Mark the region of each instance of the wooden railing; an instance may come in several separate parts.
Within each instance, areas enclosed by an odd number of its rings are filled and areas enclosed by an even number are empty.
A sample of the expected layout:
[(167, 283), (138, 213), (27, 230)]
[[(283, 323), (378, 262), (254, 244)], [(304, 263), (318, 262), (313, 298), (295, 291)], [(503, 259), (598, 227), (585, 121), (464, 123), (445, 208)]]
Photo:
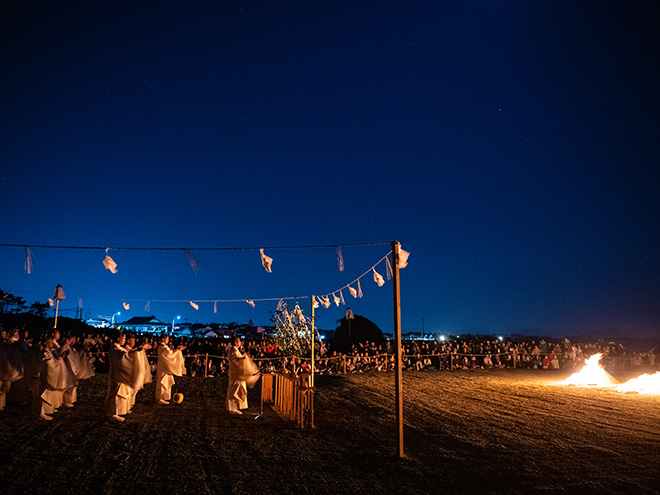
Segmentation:
[(310, 384), (311, 374), (305, 373), (296, 375), (284, 373), (263, 373), (262, 378), (262, 396), (264, 403), (272, 403), (281, 416), (297, 423), (300, 428), (314, 428), (314, 389)]

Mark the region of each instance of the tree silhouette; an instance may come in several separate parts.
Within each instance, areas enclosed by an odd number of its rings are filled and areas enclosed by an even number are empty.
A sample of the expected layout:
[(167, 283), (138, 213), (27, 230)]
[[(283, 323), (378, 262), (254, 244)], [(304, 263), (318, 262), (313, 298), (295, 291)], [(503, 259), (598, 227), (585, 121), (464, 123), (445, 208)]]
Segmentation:
[(339, 350), (346, 351), (350, 350), (351, 345), (359, 343), (372, 342), (379, 344), (386, 342), (381, 329), (374, 323), (368, 319), (360, 315), (356, 315), (350, 320), (344, 317), (340, 321), (340, 325), (336, 330), (334, 340), (334, 345)]

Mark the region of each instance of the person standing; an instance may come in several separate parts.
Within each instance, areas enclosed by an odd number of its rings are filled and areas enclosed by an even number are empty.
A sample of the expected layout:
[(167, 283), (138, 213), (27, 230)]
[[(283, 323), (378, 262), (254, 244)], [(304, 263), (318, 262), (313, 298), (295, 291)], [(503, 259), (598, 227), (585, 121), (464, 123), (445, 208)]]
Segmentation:
[(70, 383), (68, 371), (64, 362), (57, 352), (53, 338), (48, 338), (43, 349), (38, 394), (40, 401), (34, 400), (34, 406), (39, 408), (40, 418), (46, 420), (53, 420), (52, 416), (62, 404), (62, 399), (64, 391), (69, 387)]
[(147, 342), (136, 348), (136, 340), (134, 336), (127, 337), (125, 348), (129, 351), (130, 355), (133, 359), (133, 380), (131, 394), (129, 401), (129, 414), (135, 405), (137, 393), (144, 387), (144, 384), (152, 382), (152, 376), (149, 362), (145, 351), (153, 347)]
[(248, 394), (247, 389), (249, 385), (251, 388), (258, 379), (258, 368), (247, 354), (241, 353), (241, 348), (242, 342), (239, 336), (234, 338), (227, 354), (229, 365), (227, 399), (227, 409), (230, 414), (242, 415), (241, 409), (246, 409), (248, 406), (247, 396)]
[(0, 342), (0, 411), (5, 408), (7, 394), (12, 384), (23, 380), (24, 376), (24, 369), (22, 359), (18, 351), (15, 343), (10, 344), (8, 340)]
[(61, 335), (59, 331), (55, 330), (52, 336), (54, 344), (51, 350), (55, 357), (62, 359), (65, 365), (67, 377), (67, 385), (62, 396), (62, 405), (65, 407), (71, 408), (77, 400), (77, 390), (79, 382), (69, 360), (69, 355), (72, 351), (72, 346), (75, 342), (75, 338), (65, 339), (62, 345), (58, 342)]
[(111, 420), (119, 422), (125, 421), (122, 416), (129, 413), (134, 402), (134, 396), (136, 391), (142, 388), (148, 368), (145, 368), (144, 362), (139, 354), (144, 354), (143, 350), (152, 347), (146, 343), (142, 347), (129, 349), (125, 346), (127, 338), (123, 335), (119, 335), (109, 353), (109, 360), (110, 366), (108, 380), (108, 387), (104, 407), (105, 414)]
[(167, 405), (171, 398), (171, 389), (175, 382), (174, 376), (181, 376), (186, 373), (182, 351), (186, 347), (179, 345), (175, 351), (169, 345), (170, 337), (164, 334), (158, 347), (158, 360), (156, 376), (155, 400), (158, 404)]

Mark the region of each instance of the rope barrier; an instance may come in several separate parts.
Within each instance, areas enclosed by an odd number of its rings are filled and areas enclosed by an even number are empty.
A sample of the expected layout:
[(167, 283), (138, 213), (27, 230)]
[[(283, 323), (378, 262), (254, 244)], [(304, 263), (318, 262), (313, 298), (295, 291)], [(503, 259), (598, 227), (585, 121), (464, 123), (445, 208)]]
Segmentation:
[[(341, 365), (344, 374), (348, 365), (363, 364), (377, 368), (379, 364), (383, 364), (380, 360), (384, 360), (386, 365), (395, 358), (395, 354), (385, 353), (378, 354), (365, 356), (344, 354), (336, 356), (319, 357), (315, 359), (315, 371), (324, 371), (319, 366), (334, 361)], [(549, 352), (534, 354), (528, 353), (502, 352), (489, 355), (493, 357), (501, 357), (510, 356), (514, 358), (506, 361), (513, 362), (514, 369), (519, 365), (528, 365), (549, 356), (554, 356), (558, 359), (564, 359), (571, 353), (553, 353)], [(448, 353), (424, 354), (406, 354), (402, 356), (403, 360), (409, 362), (416, 359), (449, 358), (449, 367), (454, 370), (454, 358), (486, 357), (490, 354), (474, 353), (460, 353), (450, 352)], [(311, 357), (289, 355), (291, 356), (261, 357), (257, 356), (252, 359), (258, 362), (267, 363), (285, 361), (289, 363), (311, 363)], [(228, 356), (203, 353), (185, 355), (184, 359), (189, 360), (200, 359), (199, 365), (203, 367), (206, 377), (212, 359), (217, 360), (226, 360)], [(632, 362), (632, 357), (615, 357), (614, 359), (625, 363)], [(156, 361), (158, 357), (156, 354), (147, 354), (147, 358), (152, 361)], [(107, 354), (105, 352), (90, 353), (97, 356)], [(282, 368), (286, 372), (290, 372), (286, 368)], [(524, 355), (528, 359), (521, 359)], [(492, 362), (493, 367), (498, 366)], [(499, 366), (503, 366), (501, 362)]]

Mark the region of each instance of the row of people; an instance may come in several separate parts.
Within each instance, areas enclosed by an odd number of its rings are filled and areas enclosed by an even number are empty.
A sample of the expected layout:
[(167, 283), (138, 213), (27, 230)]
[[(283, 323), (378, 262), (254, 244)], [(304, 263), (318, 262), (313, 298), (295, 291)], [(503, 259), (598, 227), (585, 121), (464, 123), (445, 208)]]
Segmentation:
[(32, 346), (27, 334), (18, 335), (15, 331), (11, 337), (0, 342), (0, 409), (4, 408), (8, 395), (15, 403), (28, 405), (30, 394), (40, 400), (33, 400), (33, 408), (43, 420), (52, 420), (52, 414), (61, 407), (72, 408), (77, 400), (77, 391), (80, 380), (89, 378), (95, 374), (85, 352), (73, 346), (75, 338), (62, 339), (59, 330), (54, 330), (40, 347)]
[[(33, 408), (42, 420), (51, 421), (60, 407), (72, 407), (76, 401), (79, 381), (94, 376), (92, 353), (81, 346), (74, 346), (76, 338), (61, 339), (60, 331), (54, 330), (41, 345), (32, 345), (26, 333), (24, 338), (10, 339), (4, 334), (0, 343), (0, 410), (4, 408), (8, 391), (15, 390), (25, 394), (18, 403), (26, 405), (31, 391)], [(105, 415), (112, 421), (123, 422), (134, 406), (138, 392), (148, 383), (152, 382), (152, 368), (146, 353), (154, 348), (151, 343), (145, 342), (137, 347), (135, 338), (119, 334), (106, 354), (108, 364), (108, 386), (103, 408)], [(259, 369), (245, 352), (241, 352), (241, 338), (232, 339), (228, 354), (229, 381), (227, 395), (227, 410), (233, 414), (241, 414), (240, 410), (247, 408), (247, 389), (259, 378)], [(155, 387), (155, 403), (162, 405), (170, 404), (175, 376), (183, 376), (186, 372), (184, 355), (185, 345), (172, 346), (169, 336), (164, 335), (156, 348), (157, 356)]]
[[(0, 349), (13, 349), (19, 353), (26, 370), (24, 377), (9, 387), (15, 379), (2, 363), (12, 363), (12, 352), (8, 352), (5, 359), (0, 359), (0, 408), (11, 391), (24, 398), (19, 403), (26, 402), (31, 377), (40, 376), (35, 395), (48, 397), (47, 404), (40, 412), (46, 417), (59, 407), (71, 407), (76, 401), (77, 381), (98, 373), (109, 373), (123, 362), (141, 361), (145, 371), (130, 371), (136, 374), (134, 378), (121, 382), (135, 392), (128, 393), (126, 386), (112, 385), (114, 399), (108, 397), (106, 411), (114, 411), (109, 417), (121, 416), (128, 413), (134, 401), (134, 393), (151, 380), (151, 375), (156, 374), (156, 403), (167, 403), (170, 399), (174, 376), (183, 373), (187, 364), (191, 374), (210, 376), (230, 373), (234, 342), (221, 339), (182, 339), (175, 346), (167, 336), (159, 345), (153, 335), (140, 336), (144, 342), (139, 348), (135, 347), (134, 338), (120, 343), (100, 334), (62, 339), (59, 332), (54, 332), (43, 344), (42, 355), (26, 352), (32, 347), (28, 332), (0, 332)], [(554, 369), (559, 368), (571, 368), (583, 362), (586, 356), (602, 351), (613, 367), (624, 360), (637, 366), (656, 367), (656, 361), (653, 352), (635, 356), (634, 361), (621, 346), (601, 343), (571, 344), (567, 339), (554, 343), (533, 340), (504, 342), (497, 339), (472, 339), (460, 341), (404, 341), (403, 369), (430, 370), (519, 367)], [(378, 344), (371, 342), (354, 344), (346, 356), (331, 349), (333, 345), (317, 341), (315, 372), (322, 374), (347, 373), (370, 371), (390, 371), (394, 369), (393, 342)], [(252, 356), (264, 372), (288, 372), (309, 371), (309, 360), (286, 358), (273, 341), (249, 340), (245, 342), (246, 353)], [(46, 391), (55, 388), (44, 385), (44, 381), (49, 376), (67, 385), (60, 396)], [(191, 354), (191, 350), (215, 352), (210, 355), (197, 353)], [(112, 371), (109, 382), (117, 372)]]

